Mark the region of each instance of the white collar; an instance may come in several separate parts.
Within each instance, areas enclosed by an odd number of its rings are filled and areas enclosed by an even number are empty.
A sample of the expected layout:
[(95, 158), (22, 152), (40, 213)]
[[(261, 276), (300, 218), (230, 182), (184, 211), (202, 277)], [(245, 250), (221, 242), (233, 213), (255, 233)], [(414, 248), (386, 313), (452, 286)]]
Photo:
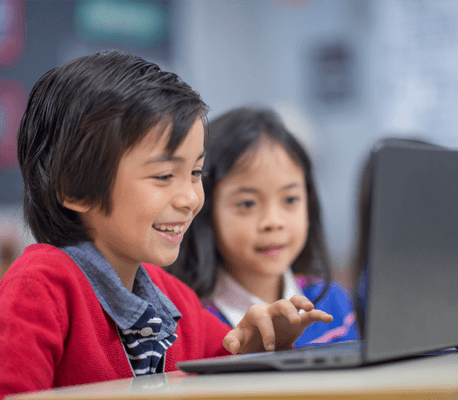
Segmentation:
[[(253, 305), (266, 305), (267, 303), (249, 292), (243, 287), (230, 275), (224, 270), (220, 268), (217, 274), (217, 278), (214, 293), (210, 299), (234, 328), (242, 319), (249, 307)], [(282, 298), (289, 299), (294, 295), (304, 295), (298, 286), (294, 277), (292, 270), (288, 269), (283, 275), (284, 282), (284, 286)]]

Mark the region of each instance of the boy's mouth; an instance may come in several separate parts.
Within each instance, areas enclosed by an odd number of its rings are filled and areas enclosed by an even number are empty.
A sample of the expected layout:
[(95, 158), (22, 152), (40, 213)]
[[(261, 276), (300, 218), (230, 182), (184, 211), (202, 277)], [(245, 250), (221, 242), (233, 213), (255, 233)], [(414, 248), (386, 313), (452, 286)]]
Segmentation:
[(169, 224), (153, 224), (153, 228), (159, 231), (159, 232), (164, 233), (171, 236), (183, 234), (184, 228), (184, 224), (182, 223), (171, 223)]
[(153, 228), (157, 231), (158, 234), (168, 241), (174, 243), (180, 243), (183, 238), (184, 227), (184, 223), (169, 223), (167, 224), (153, 224)]

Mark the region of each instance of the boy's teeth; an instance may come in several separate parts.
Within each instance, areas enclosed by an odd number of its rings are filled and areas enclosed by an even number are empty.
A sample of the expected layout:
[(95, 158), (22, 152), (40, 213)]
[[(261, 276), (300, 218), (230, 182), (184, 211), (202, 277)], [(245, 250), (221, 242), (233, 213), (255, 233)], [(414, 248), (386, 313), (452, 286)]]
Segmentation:
[(184, 226), (180, 225), (170, 226), (164, 225), (160, 225), (156, 227), (161, 231), (168, 232), (172, 232), (176, 233), (181, 232), (184, 230)]

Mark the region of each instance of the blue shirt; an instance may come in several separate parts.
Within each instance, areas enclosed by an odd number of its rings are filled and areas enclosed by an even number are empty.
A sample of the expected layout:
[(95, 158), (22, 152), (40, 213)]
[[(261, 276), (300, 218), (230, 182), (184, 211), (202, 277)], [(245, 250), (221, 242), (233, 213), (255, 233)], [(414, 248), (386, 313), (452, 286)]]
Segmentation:
[[(332, 281), (323, 298), (314, 304), (316, 309), (322, 310), (333, 316), (332, 323), (316, 322), (307, 327), (303, 335), (295, 342), (295, 347), (307, 346), (315, 344), (332, 343), (343, 341), (359, 339), (359, 334), (355, 312), (349, 292), (337, 282)], [(320, 279), (310, 279), (303, 289), (304, 296), (310, 299), (314, 299), (318, 297), (324, 288), (324, 281)]]

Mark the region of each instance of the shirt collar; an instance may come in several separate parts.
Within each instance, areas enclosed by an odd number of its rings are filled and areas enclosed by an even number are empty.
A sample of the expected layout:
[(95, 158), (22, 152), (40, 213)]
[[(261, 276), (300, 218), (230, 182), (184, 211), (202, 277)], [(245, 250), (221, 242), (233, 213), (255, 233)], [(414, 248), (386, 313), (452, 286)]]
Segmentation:
[(162, 340), (176, 331), (177, 322), (182, 316), (174, 305), (156, 285), (154, 285), (144, 267), (140, 264), (135, 277), (132, 293), (124, 287), (118, 275), (94, 244), (90, 242), (84, 242), (76, 245), (60, 248), (69, 255), (87, 277), (102, 307), (121, 329), (125, 330), (131, 328), (144, 313), (149, 304), (153, 307), (156, 316), (162, 318), (162, 328), (157, 340)]
[[(267, 303), (249, 292), (242, 286), (230, 275), (224, 270), (220, 268), (217, 274), (217, 278), (214, 293), (210, 299), (233, 327), (237, 326), (242, 319), (249, 307), (253, 305), (266, 305)], [(284, 288), (282, 298), (289, 299), (294, 295), (304, 295), (296, 283), (292, 270), (288, 268), (283, 275)]]

